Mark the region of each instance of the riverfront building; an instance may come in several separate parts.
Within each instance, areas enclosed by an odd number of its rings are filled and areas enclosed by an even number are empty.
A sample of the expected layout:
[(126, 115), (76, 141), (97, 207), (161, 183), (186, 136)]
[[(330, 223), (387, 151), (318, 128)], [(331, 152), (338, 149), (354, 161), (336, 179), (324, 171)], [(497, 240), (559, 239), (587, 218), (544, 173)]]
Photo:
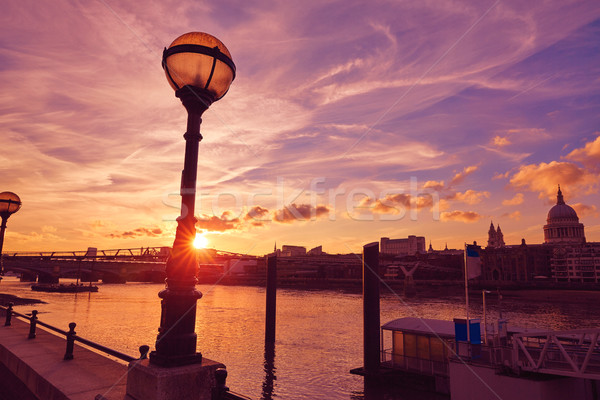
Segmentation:
[(306, 247), (301, 246), (287, 245), (283, 245), (281, 250), (276, 250), (276, 252), (277, 256), (282, 257), (289, 257), (304, 256), (307, 254)]
[(547, 223), (544, 227), (544, 238), (546, 244), (567, 245), (565, 246), (584, 244), (585, 242), (584, 225), (579, 222), (579, 218), (575, 210), (564, 202), (563, 196), (559, 185), (557, 196), (557, 204), (550, 209), (547, 218)]
[(499, 225), (498, 225), (497, 229), (494, 228), (493, 221), (490, 225), (490, 228), (488, 232), (488, 242), (487, 247), (490, 248), (500, 248), (505, 247), (505, 244), (503, 234)]
[(480, 252), (482, 264), (482, 279), (490, 281), (523, 282), (530, 282), (536, 279), (548, 279), (551, 275), (551, 268), (552, 246), (548, 246), (543, 244), (526, 244), (524, 239), (520, 245), (514, 245), (498, 247), (487, 247)]
[(386, 237), (382, 237), (380, 240), (380, 251), (382, 254), (395, 255), (413, 255), (419, 253), (425, 253), (425, 237), (410, 235), (406, 238), (400, 239), (390, 239)]
[(551, 266), (554, 280), (558, 282), (600, 283), (600, 243), (589, 243), (575, 246), (562, 246), (555, 248), (551, 262)]
[(544, 233), (544, 244), (526, 244), (524, 238), (520, 245), (505, 245), (500, 227), (495, 230), (492, 222), (488, 234), (488, 246), (481, 251), (482, 266), (482, 280), (520, 282), (544, 281), (586, 283), (600, 283), (600, 242), (586, 242), (584, 226), (579, 220), (577, 213), (572, 207), (566, 204), (559, 186), (557, 194), (557, 202), (548, 212), (546, 223), (543, 227)]

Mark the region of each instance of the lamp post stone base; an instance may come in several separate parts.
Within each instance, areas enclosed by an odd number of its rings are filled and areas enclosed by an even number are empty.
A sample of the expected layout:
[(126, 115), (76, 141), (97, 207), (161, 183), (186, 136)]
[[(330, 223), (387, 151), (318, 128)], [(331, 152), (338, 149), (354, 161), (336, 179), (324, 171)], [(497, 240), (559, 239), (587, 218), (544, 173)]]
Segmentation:
[(223, 364), (204, 358), (201, 363), (167, 368), (150, 364), (148, 360), (135, 360), (130, 363), (127, 378), (126, 400), (179, 400), (183, 399), (196, 400), (211, 400), (213, 390), (216, 386), (215, 371), (220, 368), (226, 368)]

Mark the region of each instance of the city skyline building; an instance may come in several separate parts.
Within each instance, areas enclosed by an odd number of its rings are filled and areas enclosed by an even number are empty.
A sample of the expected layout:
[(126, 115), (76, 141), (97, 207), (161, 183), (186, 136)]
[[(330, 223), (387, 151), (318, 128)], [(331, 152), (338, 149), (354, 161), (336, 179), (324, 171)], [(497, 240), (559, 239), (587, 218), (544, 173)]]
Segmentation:
[(538, 244), (527, 244), (523, 238), (520, 245), (505, 245), (499, 225), (495, 230), (492, 222), (488, 234), (488, 245), (482, 252), (483, 280), (521, 282), (528, 282), (536, 280), (547, 280), (557, 282), (600, 283), (600, 242), (586, 242), (584, 224), (579, 222), (579, 218), (576, 211), (566, 203), (559, 184), (556, 204), (549, 209), (547, 216), (546, 223), (543, 227), (544, 235), (544, 243)]
[(275, 252), (277, 256), (284, 257), (288, 257), (303, 256), (307, 254), (307, 252), (306, 247), (302, 246), (288, 245), (283, 245), (281, 249), (276, 249)]
[(549, 211), (547, 217), (547, 223), (544, 227), (544, 242), (550, 244), (559, 244), (572, 243), (574, 244), (585, 243), (584, 225), (579, 222), (579, 218), (576, 211), (570, 206), (565, 203), (563, 195), (559, 184), (557, 195), (557, 203)]
[(488, 242), (487, 247), (499, 248), (505, 246), (504, 237), (499, 224), (495, 230), (493, 223), (493, 222), (490, 223), (490, 228), (488, 232)]
[(425, 237), (412, 235), (410, 235), (406, 238), (396, 239), (391, 239), (387, 237), (382, 237), (380, 240), (380, 251), (382, 254), (399, 255), (413, 255), (419, 253), (425, 253)]

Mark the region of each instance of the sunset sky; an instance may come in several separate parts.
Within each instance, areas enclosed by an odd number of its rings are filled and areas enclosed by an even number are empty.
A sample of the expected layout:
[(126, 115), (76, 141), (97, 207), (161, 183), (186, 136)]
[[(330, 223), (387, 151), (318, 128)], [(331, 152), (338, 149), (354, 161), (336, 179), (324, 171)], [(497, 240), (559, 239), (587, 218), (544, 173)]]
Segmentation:
[(500, 224), (507, 244), (541, 243), (547, 212), (556, 201), (557, 184), (561, 185), (567, 203), (577, 210), (588, 240), (600, 242), (600, 1), (577, 1), (352, 1), (189, 1), (133, 2), (129, 1), (3, 0), (0, 4), (0, 191), (15, 191), (23, 201), (22, 209), (8, 220), (4, 251), (109, 249), (172, 245), (180, 200), (178, 196), (183, 157), (186, 113), (167, 82), (160, 64), (163, 48), (184, 32), (210, 32), (226, 44), (238, 69), (229, 93), (203, 115), (198, 178), (197, 216), (211, 248), (242, 253), (264, 254), (284, 244), (318, 247), (329, 253), (361, 252), (361, 245), (387, 237), (425, 236), (435, 249), (462, 247), (464, 242), (486, 242), (489, 223)]

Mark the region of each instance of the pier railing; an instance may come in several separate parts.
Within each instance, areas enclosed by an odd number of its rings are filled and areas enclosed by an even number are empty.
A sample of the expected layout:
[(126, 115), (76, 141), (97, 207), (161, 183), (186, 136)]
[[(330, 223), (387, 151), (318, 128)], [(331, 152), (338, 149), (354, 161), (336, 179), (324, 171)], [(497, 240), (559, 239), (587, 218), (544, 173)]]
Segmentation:
[(212, 400), (252, 400), (252, 399), (243, 395), (230, 391), (226, 384), (227, 373), (226, 369), (220, 368), (215, 372), (216, 383), (216, 387), (212, 394)]

